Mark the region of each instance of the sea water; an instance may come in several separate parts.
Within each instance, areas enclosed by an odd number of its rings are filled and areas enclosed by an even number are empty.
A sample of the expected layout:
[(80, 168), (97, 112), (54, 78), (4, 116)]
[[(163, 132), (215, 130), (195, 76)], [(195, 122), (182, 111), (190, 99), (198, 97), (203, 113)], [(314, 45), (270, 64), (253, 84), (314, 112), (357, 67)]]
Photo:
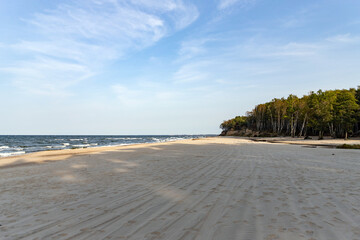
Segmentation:
[(130, 144), (165, 142), (185, 139), (198, 138), (202, 138), (211, 135), (0, 135), (0, 157), (14, 156), (34, 152), (50, 150), (70, 149), (83, 148), (88, 148), (102, 146), (131, 145)]

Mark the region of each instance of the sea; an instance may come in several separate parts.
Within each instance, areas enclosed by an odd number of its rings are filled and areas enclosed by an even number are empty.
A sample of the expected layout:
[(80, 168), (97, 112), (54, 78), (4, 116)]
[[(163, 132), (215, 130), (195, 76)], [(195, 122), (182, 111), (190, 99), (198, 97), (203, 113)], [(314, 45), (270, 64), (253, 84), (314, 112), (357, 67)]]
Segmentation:
[(35, 152), (53, 150), (85, 148), (89, 148), (103, 146), (118, 146), (135, 144), (146, 143), (156, 143), (173, 141), (186, 139), (201, 138), (215, 135), (0, 135), (0, 157), (5, 157), (25, 154)]

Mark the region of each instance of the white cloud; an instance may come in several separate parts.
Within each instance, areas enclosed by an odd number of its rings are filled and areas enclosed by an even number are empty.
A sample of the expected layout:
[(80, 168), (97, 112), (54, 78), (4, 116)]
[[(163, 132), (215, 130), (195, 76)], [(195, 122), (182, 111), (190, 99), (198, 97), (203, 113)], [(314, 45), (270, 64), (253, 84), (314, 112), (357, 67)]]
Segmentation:
[[(131, 0), (127, 1), (119, 0), (80, 0), (65, 4), (60, 4), (57, 8), (34, 14), (33, 18), (25, 20), (32, 26), (38, 40), (24, 40), (12, 45), (11, 48), (30, 57), (20, 63), (15, 62), (9, 66), (1, 68), (13, 74), (16, 85), (21, 85), (23, 89), (36, 84), (40, 93), (48, 91), (64, 91), (67, 87), (75, 84), (97, 73), (109, 61), (120, 58), (132, 51), (137, 51), (152, 45), (160, 39), (188, 26), (198, 17), (198, 12), (195, 6), (191, 4), (186, 4), (181, 0), (166, 0), (161, 2), (152, 0)], [(56, 69), (51, 66), (67, 66)], [(31, 72), (26, 77), (24, 72)], [(73, 65), (79, 67), (74, 69)], [(33, 86), (29, 90), (33, 91)]]
[(181, 29), (186, 27), (198, 18), (199, 14), (197, 9), (194, 5), (190, 4), (186, 4), (180, 0), (164, 0), (160, 1), (156, 0), (131, 0), (133, 4), (145, 9), (152, 11), (159, 11), (163, 13), (170, 13), (167, 17), (172, 20), (176, 29)]
[(183, 3), (179, 5), (179, 11), (175, 11), (170, 17), (175, 22), (175, 26), (177, 30), (183, 29), (184, 28), (191, 24), (193, 22), (198, 18), (199, 14), (196, 7), (193, 5), (185, 6)]
[(146, 46), (151, 44), (165, 35), (167, 29), (163, 20), (158, 15), (139, 10), (132, 6), (116, 1), (102, 1), (100, 4), (91, 0), (74, 5), (60, 5), (57, 9), (42, 13), (35, 14), (34, 19), (31, 19), (29, 22), (36, 26), (44, 33), (52, 36), (53, 39), (58, 37), (80, 41), (91, 40), (97, 44), (106, 43), (116, 46), (118, 50), (135, 45)]

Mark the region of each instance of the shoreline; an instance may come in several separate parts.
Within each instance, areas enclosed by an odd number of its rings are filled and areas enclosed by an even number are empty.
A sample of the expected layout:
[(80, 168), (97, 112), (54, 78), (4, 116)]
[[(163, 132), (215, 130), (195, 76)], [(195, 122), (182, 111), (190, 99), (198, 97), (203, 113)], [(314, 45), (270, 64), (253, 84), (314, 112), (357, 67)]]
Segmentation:
[(26, 239), (135, 239), (280, 239), (355, 239), (360, 233), (359, 215), (360, 209), (358, 188), (360, 188), (358, 150), (314, 148), (304, 148), (296, 145), (255, 142), (248, 139), (221, 137), (211, 137), (195, 140), (191, 139), (160, 143), (151, 143), (112, 147), (99, 147), (83, 149), (38, 152), (10, 158), (11, 164), (0, 169), (0, 238), (5, 240)]
[(212, 135), (203, 135), (193, 134), (191, 135), (134, 135), (130, 136), (126, 135), (76, 135), (72, 136), (64, 135), (59, 136), (47, 135), (42, 136), (36, 135), (24, 135), (8, 136), (0, 135), (0, 158), (24, 155), (30, 153), (43, 151), (54, 150), (76, 149), (109, 146), (123, 146), (142, 143), (154, 143), (171, 141), (194, 138), (209, 136)]
[[(37, 164), (54, 161), (67, 159), (73, 156), (92, 154), (101, 153), (103, 152), (121, 150), (122, 148), (133, 147), (144, 147), (154, 145), (186, 141), (202, 139), (203, 138), (195, 138), (191, 139), (183, 139), (168, 141), (161, 142), (143, 143), (137, 143), (116, 145), (104, 146), (97, 146), (82, 148), (69, 149), (45, 150), (17, 155), (4, 157), (0, 157), (0, 169), (6, 168), (26, 165), (31, 164)], [(41, 158), (49, 158), (45, 160)], [(207, 138), (213, 138), (211, 137), (204, 137)]]
[[(226, 138), (231, 139), (231, 138), (236, 139), (246, 140), (257, 143), (281, 144), (296, 145), (300, 145), (308, 147), (315, 147), (335, 148), (343, 144), (356, 145), (360, 144), (360, 139), (350, 139), (346, 140), (342, 139), (328, 139), (320, 140), (284, 137), (261, 137), (257, 138), (251, 137), (225, 136), (207, 136), (209, 137), (199, 138), (183, 139), (163, 142), (141, 143), (124, 144), (107, 146), (96, 146), (84, 148), (51, 150), (52, 149), (5, 157), (0, 157), (0, 169), (11, 167), (20, 166), (27, 164), (36, 164), (60, 160), (74, 156), (81, 155), (94, 154), (103, 152), (121, 150), (122, 148), (133, 147), (141, 147), (143, 146), (173, 143), (185, 141), (185, 142), (190, 141), (206, 139)], [(39, 160), (44, 157), (49, 158), (46, 160)], [(28, 160), (29, 158), (33, 160)]]
[[(37, 151), (25, 153), (16, 154), (8, 156), (0, 156), (0, 165), (1, 167), (1, 162), (2, 160), (18, 158), (38, 153), (48, 152), (52, 152), (56, 153), (62, 151), (78, 151), (76, 150), (85, 151), (95, 149), (104, 148), (105, 150), (109, 148), (114, 148), (130, 146), (136, 145), (147, 144), (156, 144), (163, 143), (180, 141), (185, 140), (199, 139), (203, 138), (212, 137), (214, 136), (205, 136), (207, 137), (190, 138), (186, 138), (173, 140), (169, 140), (154, 142), (127, 143), (123, 143), (114, 145), (106, 145), (98, 146), (98, 145), (82, 147), (71, 148), (57, 149), (48, 149)], [(174, 135), (170, 135), (168, 136), (172, 136)], [(94, 151), (89, 151), (92, 152)]]

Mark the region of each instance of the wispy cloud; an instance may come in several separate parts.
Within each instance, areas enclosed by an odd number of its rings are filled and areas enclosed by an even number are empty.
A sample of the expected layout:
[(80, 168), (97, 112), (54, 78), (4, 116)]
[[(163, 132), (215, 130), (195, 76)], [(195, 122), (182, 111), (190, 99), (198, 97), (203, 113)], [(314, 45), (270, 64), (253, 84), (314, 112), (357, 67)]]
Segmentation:
[[(311, 89), (302, 87), (308, 85), (317, 84), (315, 88), (329, 87), (329, 83), (334, 84), (339, 77), (353, 81), (358, 74), (356, 70), (356, 54), (359, 50), (360, 37), (354, 34), (341, 34), (325, 38), (305, 41), (297, 40), (278, 41), (278, 39), (266, 38), (259, 36), (251, 36), (247, 38), (212, 39), (210, 44), (204, 40), (198, 39), (189, 39), (182, 44), (179, 53), (179, 60), (187, 56), (186, 61), (177, 61), (178, 70), (173, 76), (173, 82), (182, 87), (199, 86), (208, 88), (205, 92), (212, 93), (218, 90), (223, 90), (223, 96), (239, 93), (243, 95), (251, 92), (251, 87), (256, 86), (260, 89), (264, 88), (264, 92), (268, 88), (274, 91), (289, 91), (285, 86), (292, 81), (294, 94), (304, 94), (299, 89), (307, 90)], [(218, 47), (221, 40), (221, 49)], [(196, 94), (200, 93), (196, 90)]]
[(315, 15), (316, 15), (319, 10), (319, 6), (315, 3), (311, 3), (300, 9), (296, 11), (292, 11), (288, 12), (285, 16), (283, 16), (278, 20), (281, 27), (288, 29), (301, 27), (309, 23), (313, 17)]
[[(131, 0), (127, 1), (117, 0), (81, 0), (66, 4), (59, 4), (57, 8), (34, 14), (33, 18), (24, 20), (32, 26), (38, 40), (25, 39), (11, 46), (14, 50), (27, 56), (26, 60), (15, 62), (1, 69), (13, 74), (16, 85), (26, 89), (36, 83), (39, 93), (46, 93), (53, 94), (94, 75), (108, 62), (122, 57), (132, 51), (136, 51), (151, 46), (160, 39), (188, 26), (198, 17), (198, 12), (195, 6), (191, 4), (186, 4), (180, 0), (166, 0), (161, 2), (152, 0)], [(34, 91), (33, 87), (29, 90)]]
[(223, 10), (228, 8), (236, 4), (237, 5), (239, 5), (241, 7), (248, 7), (254, 4), (256, 0), (219, 0), (218, 5), (218, 9)]
[(320, 44), (310, 43), (303, 43), (291, 42), (284, 45), (271, 45), (259, 47), (259, 45), (255, 46), (251, 46), (253, 47), (253, 51), (257, 56), (264, 57), (302, 57), (311, 56), (317, 54), (320, 49), (321, 49), (321, 45)]
[(1, 70), (7, 72), (17, 77), (14, 80), (14, 86), (31, 93), (48, 95), (49, 94), (58, 96), (68, 95), (64, 90), (66, 88), (72, 86), (87, 78), (91, 77), (94, 73), (84, 65), (76, 63), (71, 63), (57, 60), (45, 57), (38, 57), (31, 61), (17, 62), (16, 67), (7, 67), (0, 69)]
[(338, 35), (327, 38), (328, 41), (334, 43), (359, 43), (360, 41), (360, 36), (355, 36), (348, 34), (340, 34), (342, 35)]
[(200, 38), (202, 39), (197, 39), (193, 40), (185, 41), (181, 43), (181, 46), (178, 53), (180, 57), (178, 60), (178, 61), (187, 60), (202, 54), (206, 53), (207, 49), (206, 50), (205, 44), (211, 41), (213, 41), (216, 39), (206, 38)]
[[(208, 38), (214, 41), (214, 46), (210, 45), (206, 45), (207, 40), (198, 39), (190, 40), (183, 43), (179, 51), (178, 69), (173, 76), (173, 82), (176, 84), (189, 85), (200, 84), (210, 86), (214, 89), (218, 87), (231, 89), (237, 86), (242, 89), (245, 86), (257, 84), (254, 80), (270, 78), (273, 76), (280, 76), (294, 69), (298, 71), (299, 66), (306, 66), (314, 62), (315, 65), (327, 58), (335, 46), (326, 39), (315, 42), (295, 42), (279, 43), (263, 39), (251, 38), (247, 40), (240, 40), (232, 39), (226, 42), (226, 39), (214, 39)], [(229, 45), (223, 45), (221, 49), (214, 47), (220, 41)], [(181, 61), (186, 57), (186, 61)]]
[(205, 61), (196, 61), (194, 62), (185, 64), (181, 66), (179, 70), (174, 73), (173, 79), (174, 83), (189, 83), (196, 82), (208, 79), (209, 76), (206, 70), (211, 62)]

